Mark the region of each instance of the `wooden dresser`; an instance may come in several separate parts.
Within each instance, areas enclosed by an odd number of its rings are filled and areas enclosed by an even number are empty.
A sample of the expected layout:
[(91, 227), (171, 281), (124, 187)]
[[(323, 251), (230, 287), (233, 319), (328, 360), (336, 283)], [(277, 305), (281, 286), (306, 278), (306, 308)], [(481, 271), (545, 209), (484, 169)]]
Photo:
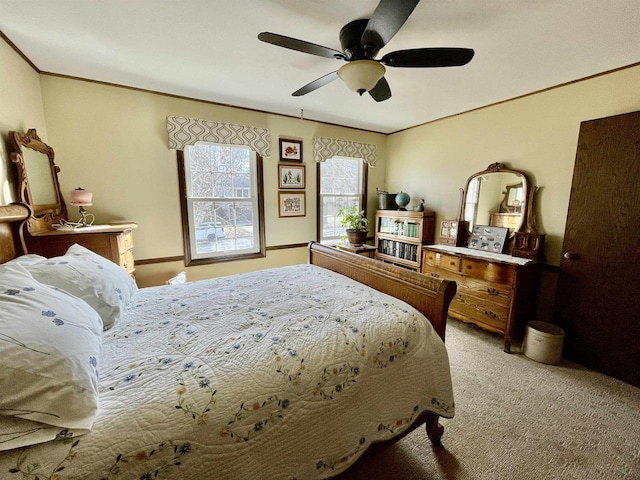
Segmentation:
[(25, 234), (25, 242), (29, 253), (34, 253), (47, 257), (62, 256), (70, 246), (77, 243), (123, 267), (135, 280), (135, 266), (133, 254), (133, 229), (137, 228), (137, 224), (131, 223), (115, 224), (91, 226), (70, 230), (54, 230), (33, 234)]
[[(77, 243), (123, 267), (135, 279), (135, 266), (133, 256), (133, 241), (132, 230), (138, 227), (136, 223), (119, 223), (104, 225), (90, 225), (80, 226), (69, 222), (66, 205), (61, 193), (58, 177), (59, 167), (54, 164), (54, 149), (40, 140), (35, 129), (29, 129), (26, 134), (16, 131), (10, 132), (11, 148), (11, 159), (16, 165), (20, 182), (19, 191), (20, 202), (28, 208), (30, 215), (20, 226), (20, 234), (23, 239), (25, 253), (33, 253), (47, 257), (62, 256), (72, 244)], [(91, 205), (92, 196), (91, 192), (83, 191), (78, 199), (83, 203), (70, 203), (79, 206), (84, 225), (84, 206)], [(76, 228), (55, 230), (54, 226), (76, 226)], [(78, 188), (70, 193), (76, 193), (84, 189)]]
[(468, 248), (435, 245), (422, 247), (423, 259), (421, 272), (432, 277), (453, 280), (457, 283), (457, 292), (449, 308), (449, 316), (463, 321), (475, 324), (481, 328), (501, 334), (504, 338), (504, 351), (510, 353), (511, 343), (523, 334), (525, 320), (534, 319), (539, 263), (527, 259), (517, 258), (503, 254), (486, 255)]

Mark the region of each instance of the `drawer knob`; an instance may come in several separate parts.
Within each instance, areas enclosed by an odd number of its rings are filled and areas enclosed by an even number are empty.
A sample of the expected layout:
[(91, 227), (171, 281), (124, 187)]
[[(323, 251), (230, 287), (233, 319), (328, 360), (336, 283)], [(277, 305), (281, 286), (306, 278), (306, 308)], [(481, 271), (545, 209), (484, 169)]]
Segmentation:
[(123, 265), (125, 269), (126, 268), (128, 267), (128, 261), (125, 261)]
[(499, 291), (497, 289), (493, 288), (488, 288), (487, 290), (490, 295), (499, 295)]
[(440, 275), (436, 273), (431, 273), (430, 275), (435, 278), (440, 278)]
[(489, 310), (485, 310), (484, 314), (491, 318), (495, 318), (496, 316), (497, 315), (493, 312)]

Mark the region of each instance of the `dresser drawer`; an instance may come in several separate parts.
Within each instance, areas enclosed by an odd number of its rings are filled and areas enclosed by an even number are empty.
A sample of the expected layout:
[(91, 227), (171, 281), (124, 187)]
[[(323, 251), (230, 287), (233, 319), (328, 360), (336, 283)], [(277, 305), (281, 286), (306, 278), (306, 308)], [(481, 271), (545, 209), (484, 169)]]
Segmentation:
[(429, 250), (423, 250), (423, 265), (428, 265), (435, 266), (437, 265), (436, 261), (437, 253)]
[(118, 249), (121, 254), (125, 252), (132, 249), (133, 245), (133, 234), (131, 230), (120, 233), (118, 236)]
[(119, 265), (123, 268), (129, 273), (135, 272), (135, 266), (133, 254), (133, 250), (130, 249), (120, 254), (119, 259)]
[(421, 273), (427, 276), (434, 278), (444, 279), (457, 281), (457, 274), (439, 268), (432, 265), (423, 263), (421, 270)]
[(423, 262), (429, 265), (442, 268), (456, 273), (460, 272), (461, 264), (461, 258), (451, 255), (443, 254), (435, 252), (429, 250), (425, 250), (424, 255)]
[(457, 293), (450, 305), (450, 314), (455, 317), (459, 315), (461, 319), (475, 323), (481, 326), (500, 333), (504, 333), (507, 328), (509, 313), (509, 307), (479, 299), (471, 295), (466, 294), (464, 293)]
[(472, 259), (463, 258), (462, 260), (461, 273), (470, 277), (485, 280), (492, 282), (513, 285), (516, 277), (516, 269), (510, 266), (494, 262)]
[(460, 274), (448, 271), (444, 269), (423, 264), (422, 274), (434, 278), (450, 280), (455, 281), (457, 285), (457, 292), (461, 294), (473, 296), (480, 302), (492, 303), (508, 309), (513, 299), (513, 288), (509, 285), (500, 283), (488, 282), (484, 280), (477, 279)]
[(455, 280), (457, 284), (458, 292), (464, 293), (475, 297), (481, 301), (497, 304), (506, 307), (510, 307), (513, 297), (513, 290), (511, 286), (506, 284), (490, 282), (483, 280), (457, 275), (456, 278), (451, 278), (451, 280)]

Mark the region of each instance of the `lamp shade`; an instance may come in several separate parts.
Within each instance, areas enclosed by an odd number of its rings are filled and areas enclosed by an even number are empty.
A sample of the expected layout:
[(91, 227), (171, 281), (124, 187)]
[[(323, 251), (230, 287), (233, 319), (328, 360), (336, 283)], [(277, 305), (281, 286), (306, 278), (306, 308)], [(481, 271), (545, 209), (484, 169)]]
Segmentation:
[(93, 196), (92, 192), (85, 190), (81, 188), (76, 189), (71, 191), (69, 195), (70, 204), (74, 206), (92, 206), (92, 196)]
[(338, 71), (338, 75), (345, 83), (349, 89), (357, 92), (361, 94), (372, 89), (384, 75), (386, 70), (384, 66), (378, 62), (371, 60), (357, 60), (346, 63)]

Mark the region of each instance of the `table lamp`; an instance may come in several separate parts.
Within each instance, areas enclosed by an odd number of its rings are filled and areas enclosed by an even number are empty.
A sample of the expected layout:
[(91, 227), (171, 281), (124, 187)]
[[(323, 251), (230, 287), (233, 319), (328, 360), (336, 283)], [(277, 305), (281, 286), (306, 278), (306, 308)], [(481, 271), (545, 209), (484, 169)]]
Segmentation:
[(79, 212), (81, 217), (77, 227), (86, 227), (91, 225), (87, 223), (87, 213), (84, 207), (92, 205), (92, 198), (93, 194), (91, 192), (79, 187), (71, 191), (69, 195), (71, 205), (79, 207)]

